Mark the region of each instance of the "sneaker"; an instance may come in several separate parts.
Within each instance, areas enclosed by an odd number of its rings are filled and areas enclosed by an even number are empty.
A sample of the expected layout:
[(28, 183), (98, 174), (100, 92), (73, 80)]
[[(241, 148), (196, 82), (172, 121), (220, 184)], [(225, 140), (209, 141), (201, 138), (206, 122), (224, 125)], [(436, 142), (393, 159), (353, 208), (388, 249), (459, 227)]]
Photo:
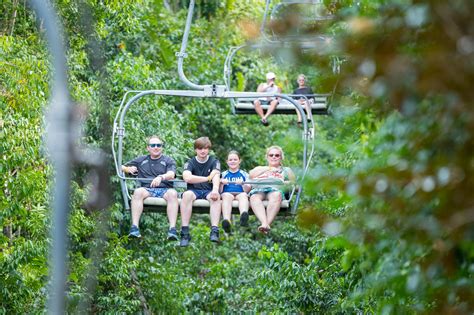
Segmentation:
[(167, 240), (172, 241), (176, 241), (178, 240), (178, 236), (176, 228), (170, 228), (168, 232), (167, 239)]
[(248, 212), (243, 212), (240, 217), (240, 226), (245, 227), (249, 226), (248, 225), (249, 216)]
[(231, 233), (231, 224), (229, 220), (225, 219), (222, 223), (222, 227), (225, 232), (229, 234)]
[(136, 225), (132, 225), (130, 230), (129, 237), (138, 238), (142, 237), (141, 236), (139, 229)]
[(213, 242), (219, 242), (219, 230), (217, 229), (212, 229), (210, 233), (210, 241)]
[(190, 241), (191, 241), (191, 238), (190, 234), (182, 234), (181, 232), (181, 237), (180, 246), (182, 247), (186, 247), (188, 246)]

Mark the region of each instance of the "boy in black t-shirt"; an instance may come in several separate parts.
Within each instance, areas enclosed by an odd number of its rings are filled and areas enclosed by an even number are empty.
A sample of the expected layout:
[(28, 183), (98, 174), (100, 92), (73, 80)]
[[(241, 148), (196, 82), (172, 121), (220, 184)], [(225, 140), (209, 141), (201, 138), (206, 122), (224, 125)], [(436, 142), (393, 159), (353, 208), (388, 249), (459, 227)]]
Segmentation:
[(220, 179), (220, 162), (214, 157), (209, 155), (209, 151), (212, 145), (208, 137), (202, 137), (195, 140), (194, 147), (197, 155), (184, 164), (183, 179), (188, 185), (188, 190), (183, 193), (180, 209), (182, 222), (181, 239), (180, 246), (188, 246), (191, 239), (189, 231), (189, 224), (192, 212), (193, 201), (197, 199), (207, 199), (210, 204), (210, 211), (211, 227), (210, 240), (214, 242), (219, 242), (219, 230), (218, 225), (220, 220), (221, 210), (221, 203), (219, 191)]

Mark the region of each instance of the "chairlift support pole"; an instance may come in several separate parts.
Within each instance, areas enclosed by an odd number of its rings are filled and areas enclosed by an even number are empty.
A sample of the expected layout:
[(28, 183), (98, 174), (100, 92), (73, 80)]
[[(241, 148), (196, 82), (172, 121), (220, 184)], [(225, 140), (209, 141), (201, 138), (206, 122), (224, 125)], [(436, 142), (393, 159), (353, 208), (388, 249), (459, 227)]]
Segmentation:
[(186, 75), (184, 74), (183, 67), (183, 62), (185, 57), (187, 56), (186, 51), (187, 43), (189, 35), (190, 27), (192, 22), (194, 7), (194, 0), (191, 0), (189, 6), (183, 37), (180, 52), (175, 54), (178, 58), (178, 71), (180, 79), (188, 86), (193, 89), (198, 90), (203, 90), (204, 86), (196, 84), (187, 79)]
[(96, 180), (93, 187), (98, 195), (88, 199), (88, 204), (91, 208), (104, 209), (108, 204), (108, 194), (105, 188), (107, 175), (105, 171), (105, 155), (102, 150), (93, 149), (80, 143), (82, 120), (77, 114), (67, 86), (67, 73), (66, 50), (63, 43), (63, 28), (54, 9), (49, 1), (30, 0), (30, 4), (45, 27), (47, 42), (52, 60), (53, 69), (52, 90), (49, 108), (46, 114), (46, 125), (45, 142), (54, 173), (51, 206), (52, 206), (51, 243), (49, 262), (49, 271), (50, 283), (48, 287), (48, 298), (47, 305), (49, 314), (65, 314), (67, 289), (66, 283), (67, 277), (68, 224), (70, 209), (71, 174), (75, 163), (79, 162), (90, 167)]
[(190, 29), (192, 23), (195, 1), (191, 0), (189, 4), (187, 17), (180, 52), (175, 54), (178, 58), (178, 73), (180, 78), (182, 82), (192, 89), (197, 90), (203, 90), (208, 91), (215, 96), (222, 94), (225, 90), (225, 85), (219, 85), (215, 84), (207, 85), (199, 85), (192, 82), (188, 79), (184, 73), (183, 66), (184, 59), (187, 55), (186, 50)]
[(48, 314), (65, 314), (65, 303), (68, 236), (67, 231), (70, 208), (70, 184), (73, 156), (71, 143), (72, 137), (70, 128), (73, 106), (67, 86), (67, 71), (64, 47), (62, 43), (62, 26), (49, 1), (31, 0), (31, 5), (44, 25), (48, 44), (54, 69), (51, 100), (49, 109), (46, 116), (47, 124), (46, 136), (45, 140), (54, 171), (54, 184), (52, 202), (53, 215), (50, 233), (52, 240), (49, 264), (50, 284), (48, 299)]

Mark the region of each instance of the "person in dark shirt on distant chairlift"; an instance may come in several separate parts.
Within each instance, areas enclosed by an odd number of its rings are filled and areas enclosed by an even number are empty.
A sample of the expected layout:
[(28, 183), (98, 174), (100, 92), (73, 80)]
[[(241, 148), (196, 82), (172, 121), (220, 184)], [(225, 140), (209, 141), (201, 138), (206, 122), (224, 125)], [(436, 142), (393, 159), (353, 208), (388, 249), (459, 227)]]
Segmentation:
[[(304, 74), (300, 74), (297, 78), (298, 88), (293, 91), (293, 95), (312, 95), (313, 93), (312, 89), (310, 87), (306, 86), (306, 78)], [(312, 114), (311, 112), (311, 108), (312, 98), (308, 96), (308, 100), (301, 96), (294, 96), (295, 99), (299, 101), (299, 102), (302, 106), (306, 110), (307, 114), (308, 121), (311, 121)], [(298, 117), (297, 122), (298, 126), (302, 124), (302, 118), (300, 113), (297, 109), (296, 112)]]

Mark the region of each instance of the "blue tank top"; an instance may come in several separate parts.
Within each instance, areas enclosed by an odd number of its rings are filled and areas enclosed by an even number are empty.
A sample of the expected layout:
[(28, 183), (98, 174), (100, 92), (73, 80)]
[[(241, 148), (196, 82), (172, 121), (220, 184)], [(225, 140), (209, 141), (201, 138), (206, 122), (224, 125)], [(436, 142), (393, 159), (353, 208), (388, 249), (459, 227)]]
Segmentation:
[(240, 193), (244, 191), (242, 185), (240, 185), (232, 183), (232, 182), (236, 182), (238, 180), (247, 181), (249, 177), (248, 173), (242, 170), (238, 170), (238, 171), (234, 173), (228, 170), (227, 170), (222, 173), (222, 178), (228, 180), (229, 184), (224, 185), (223, 188), (223, 192), (236, 193)]

